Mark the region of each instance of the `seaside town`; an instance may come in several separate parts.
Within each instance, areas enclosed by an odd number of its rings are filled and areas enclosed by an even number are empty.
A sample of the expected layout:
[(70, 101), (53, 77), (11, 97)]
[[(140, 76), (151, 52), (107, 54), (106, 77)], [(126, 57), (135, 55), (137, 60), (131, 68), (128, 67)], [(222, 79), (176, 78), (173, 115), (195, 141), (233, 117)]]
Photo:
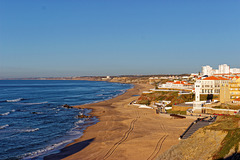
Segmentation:
[(0, 7), (0, 156), (0, 160), (240, 160), (240, 44), (240, 1), (231, 0), (227, 1), (212, 0), (208, 1), (181, 1), (177, 0), (169, 1), (94, 0), (88, 1), (80, 0), (76, 1), (62, 0), (53, 1), (45, 0), (38, 1), (24, 0), (0, 0)]
[[(188, 74), (174, 75), (133, 75), (111, 76), (62, 77), (58, 78), (27, 78), (23, 80), (74, 80), (115, 82), (125, 84), (134, 84), (133, 91), (129, 90), (124, 94), (110, 100), (91, 104), (77, 106), (63, 105), (66, 108), (86, 108), (94, 110), (90, 115), (86, 114), (77, 115), (79, 119), (90, 119), (94, 117), (98, 117), (100, 122), (87, 128), (83, 136), (78, 141), (84, 141), (90, 138), (94, 135), (102, 137), (99, 141), (94, 141), (91, 147), (98, 155), (104, 159), (109, 159), (113, 158), (122, 159), (123, 154), (119, 153), (117, 148), (126, 147), (123, 143), (134, 141), (134, 145), (146, 150), (141, 153), (152, 153), (149, 155), (139, 155), (151, 159), (167, 160), (172, 159), (217, 159), (224, 158), (239, 159), (240, 129), (239, 131), (240, 121), (240, 68), (232, 68), (226, 64), (220, 64), (216, 70), (208, 65), (202, 66), (201, 72)], [(132, 120), (129, 128), (120, 141), (116, 142), (128, 125), (124, 127), (116, 128), (117, 126), (125, 124), (125, 121), (111, 120), (116, 114), (119, 119), (125, 119)], [(85, 156), (94, 154), (88, 150), (84, 150), (73, 155), (73, 159), (85, 159)], [(127, 147), (127, 160), (129, 156), (134, 155), (131, 159), (137, 159), (139, 158), (131, 148)], [(48, 155), (44, 159), (55, 159), (63, 154), (66, 154), (66, 150), (57, 154)], [(143, 137), (136, 142), (127, 136), (135, 133)], [(102, 150), (95, 146), (99, 144), (106, 143), (105, 149)], [(148, 139), (147, 134), (153, 137), (161, 135), (160, 139)], [(70, 147), (72, 151), (79, 150), (74, 147), (75, 141)], [(147, 141), (150, 145), (147, 149), (142, 143)], [(100, 132), (99, 127), (105, 129), (105, 133)], [(204, 147), (206, 145), (212, 145), (211, 149)], [(146, 132), (146, 130), (155, 130), (155, 132)], [(143, 131), (136, 131), (137, 128), (145, 130)], [(151, 150), (152, 146), (155, 146), (155, 151)], [(108, 123), (114, 125), (109, 128)], [(191, 156), (189, 156), (189, 150), (191, 150)], [(140, 119), (145, 120), (140, 123)], [(145, 118), (139, 115), (145, 115)], [(110, 137), (106, 136), (111, 133)], [(110, 150), (106, 151), (109, 146)], [(137, 119), (139, 123), (137, 127)]]
[[(149, 84), (155, 84), (156, 88), (151, 90), (150, 93), (165, 91), (171, 90), (176, 92), (177, 91), (179, 95), (194, 95), (195, 99), (191, 102), (187, 102), (179, 104), (172, 104), (172, 111), (187, 111), (187, 114), (197, 113), (218, 114), (228, 114), (232, 115), (239, 114), (238, 108), (240, 104), (240, 68), (231, 68), (226, 64), (221, 64), (218, 69), (214, 69), (209, 66), (202, 66), (202, 73), (193, 73), (189, 76), (175, 77), (149, 77)], [(169, 78), (172, 80), (165, 83), (160, 83), (160, 79), (167, 79)], [(205, 97), (206, 99), (201, 98), (201, 96)]]
[[(105, 154), (104, 159), (113, 158), (112, 154), (114, 153), (118, 160), (123, 154), (116, 155), (115, 151), (127, 138), (130, 143), (132, 141), (128, 137), (133, 131), (135, 123), (139, 118), (139, 114), (149, 114), (145, 117), (149, 120), (148, 126), (144, 126), (144, 130), (157, 130), (151, 133), (153, 137), (157, 134), (162, 135), (157, 144), (155, 149), (147, 159), (169, 160), (170, 159), (217, 159), (224, 158), (239, 159), (239, 152), (240, 134), (239, 130), (240, 110), (240, 68), (231, 68), (226, 64), (220, 64), (216, 70), (208, 65), (202, 67), (202, 71), (198, 73), (185, 74), (181, 75), (165, 75), (143, 76), (139, 75), (135, 76), (118, 76), (96, 77), (71, 77), (59, 78), (66, 80), (81, 80), (104, 81), (134, 84), (136, 88), (137, 84), (145, 86), (140, 94), (128, 98), (122, 104), (127, 107), (121, 107), (114, 103), (118, 111), (122, 112), (124, 117), (129, 117), (126, 119), (132, 119), (133, 116), (132, 111), (137, 108), (137, 117), (132, 121), (129, 130), (124, 135), (120, 141), (113, 145), (111, 149)], [(93, 116), (99, 116), (101, 117), (103, 113), (107, 115), (106, 108), (110, 107), (108, 102), (101, 102), (103, 103), (79, 106), (80, 108), (84, 107), (94, 109)], [(47, 156), (46, 159), (53, 159), (59, 154)], [(129, 147), (128, 149), (129, 155), (135, 153)], [(79, 118), (88, 118), (92, 116), (80, 115)], [(140, 131), (138, 134), (142, 136), (148, 134)], [(141, 143), (146, 140), (146, 137), (141, 139), (138, 143)], [(112, 113), (118, 114), (118, 112), (109, 111), (112, 118)], [(212, 145), (211, 149), (205, 147), (205, 145)], [(100, 123), (96, 123), (103, 127), (108, 127)], [(170, 141), (168, 137), (172, 137), (174, 141)], [(73, 107), (66, 105), (67, 109)], [(116, 121), (108, 121), (109, 124)], [(158, 128), (155, 124), (161, 124)], [(44, 78), (44, 80), (53, 78)], [(94, 134), (97, 131), (93, 129)], [(143, 126), (146, 122), (141, 123)], [(109, 134), (113, 134), (110, 130)], [(151, 141), (155, 141), (154, 137)], [(107, 136), (104, 133), (103, 137)], [(80, 154), (76, 157), (81, 157)], [(178, 138), (179, 142), (176, 141)]]

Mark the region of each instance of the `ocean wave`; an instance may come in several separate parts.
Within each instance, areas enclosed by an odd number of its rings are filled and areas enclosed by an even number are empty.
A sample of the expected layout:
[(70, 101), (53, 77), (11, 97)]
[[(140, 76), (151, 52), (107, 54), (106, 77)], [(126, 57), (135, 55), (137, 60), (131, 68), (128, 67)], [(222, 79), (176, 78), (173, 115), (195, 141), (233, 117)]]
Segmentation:
[(84, 120), (80, 120), (74, 123), (76, 127), (78, 124), (81, 124), (85, 122)]
[(21, 132), (34, 132), (39, 130), (39, 128), (34, 128), (36, 129), (25, 129), (19, 131)]
[(33, 152), (27, 153), (23, 155), (24, 158), (22, 159), (31, 159), (39, 156), (47, 152), (55, 149), (61, 146), (69, 143), (73, 141), (71, 140), (67, 140), (60, 142), (47, 147), (43, 149), (38, 150)]
[(32, 105), (45, 104), (49, 102), (47, 101), (43, 102), (33, 103), (24, 103), (22, 104), (28, 105)]
[(6, 100), (6, 102), (18, 102), (25, 99), (21, 98), (17, 98), (19, 99)]
[(10, 114), (10, 112), (5, 112), (7, 113), (0, 114), (0, 115), (5, 116)]
[(6, 125), (0, 126), (0, 129), (3, 129), (9, 126), (7, 123)]

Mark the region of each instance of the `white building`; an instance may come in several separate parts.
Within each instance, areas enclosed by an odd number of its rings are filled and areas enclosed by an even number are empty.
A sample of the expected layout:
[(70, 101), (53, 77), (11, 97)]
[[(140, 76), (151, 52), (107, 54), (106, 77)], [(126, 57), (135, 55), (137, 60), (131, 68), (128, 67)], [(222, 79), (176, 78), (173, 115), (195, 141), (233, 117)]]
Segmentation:
[(193, 85), (185, 81), (170, 81), (166, 82), (166, 84), (163, 84), (159, 85), (159, 88), (168, 88), (183, 89), (192, 89), (193, 87)]
[(212, 77), (208, 77), (201, 80), (197, 80), (195, 84), (195, 86), (201, 84), (200, 86), (201, 90), (200, 94), (219, 94), (220, 92), (220, 86), (223, 84), (227, 84), (229, 83), (229, 79), (227, 79), (222, 77), (218, 77), (210, 76)]
[(229, 74), (230, 72), (230, 66), (229, 66), (226, 64), (221, 64), (223, 65), (219, 65), (218, 73), (216, 74)]
[(204, 66), (202, 66), (202, 75), (212, 76), (213, 75), (213, 71), (212, 67), (211, 67), (208, 65)]
[(229, 68), (231, 67), (226, 64), (222, 64), (218, 66), (218, 69), (214, 69), (210, 66), (209, 65), (203, 66), (202, 67), (202, 75), (205, 76), (203, 75), (211, 76), (216, 75), (221, 76), (225, 75), (238, 74), (236, 73), (240, 74), (240, 68)]
[(239, 73), (240, 73), (240, 68), (230, 68), (230, 72), (234, 74)]

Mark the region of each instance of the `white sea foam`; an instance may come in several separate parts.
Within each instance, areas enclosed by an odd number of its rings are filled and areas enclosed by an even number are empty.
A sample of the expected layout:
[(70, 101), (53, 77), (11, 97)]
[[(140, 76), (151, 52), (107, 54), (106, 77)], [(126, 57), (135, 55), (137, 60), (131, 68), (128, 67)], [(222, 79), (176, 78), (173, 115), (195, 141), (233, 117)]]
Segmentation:
[(47, 152), (55, 149), (61, 146), (69, 143), (73, 141), (71, 140), (65, 140), (67, 141), (63, 141), (56, 144), (54, 144), (43, 149), (38, 150), (33, 152), (27, 153), (23, 156), (26, 157), (22, 159), (31, 159), (35, 157), (39, 156)]
[(7, 100), (5, 101), (7, 102), (18, 102), (24, 99), (22, 98), (17, 98), (19, 99)]
[(23, 104), (27, 105), (31, 105), (44, 104), (49, 102), (47, 101), (43, 102), (35, 103), (23, 103)]
[(74, 123), (75, 125), (76, 127), (76, 125), (84, 123), (84, 120), (80, 120)]
[(7, 123), (6, 125), (0, 126), (0, 129), (3, 129), (9, 126)]
[(5, 116), (10, 114), (10, 112), (5, 112), (7, 113), (0, 114), (0, 115)]
[(11, 112), (15, 112), (17, 110), (14, 109), (12, 110), (11, 111)]
[(34, 132), (39, 130), (39, 128), (34, 128), (36, 129), (30, 129), (20, 130), (20, 132)]

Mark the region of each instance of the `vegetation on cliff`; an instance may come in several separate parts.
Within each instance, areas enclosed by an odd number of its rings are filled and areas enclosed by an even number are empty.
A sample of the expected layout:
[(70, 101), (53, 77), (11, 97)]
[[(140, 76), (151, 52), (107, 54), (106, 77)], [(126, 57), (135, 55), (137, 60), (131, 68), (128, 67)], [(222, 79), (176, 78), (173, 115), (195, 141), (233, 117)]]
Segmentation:
[[(195, 99), (195, 95), (193, 94), (178, 94), (178, 91), (174, 92), (175, 91), (156, 91), (156, 92), (145, 94), (147, 93), (143, 93), (139, 98), (137, 101), (137, 103), (141, 104), (145, 104), (148, 105), (154, 102), (160, 101), (162, 100), (171, 101), (171, 103), (167, 105), (170, 106), (172, 106), (172, 104), (177, 104), (187, 102), (194, 101)], [(201, 101), (207, 100), (207, 95), (201, 95)], [(213, 98), (217, 98), (215, 95)]]
[(225, 109), (231, 109), (236, 110), (240, 109), (240, 105), (238, 104), (227, 104), (223, 103), (217, 106), (212, 107), (214, 108)]
[(192, 94), (188, 95), (178, 95), (178, 92), (154, 92), (152, 93), (146, 94), (142, 94), (137, 101), (137, 103), (141, 104), (145, 104), (147, 105), (153, 102), (161, 101), (162, 100), (171, 101), (171, 103), (167, 106), (172, 106), (170, 105), (177, 103), (182, 103), (184, 102), (193, 100), (194, 96)]
[(239, 150), (240, 134), (240, 130), (239, 125), (240, 117), (238, 116), (220, 116), (215, 123), (205, 128), (206, 129), (208, 129), (218, 131), (223, 131), (227, 133), (227, 134), (221, 143), (221, 146), (215, 154), (214, 153), (213, 159), (219, 159), (223, 158), (229, 154), (230, 150), (233, 150), (237, 152)]

